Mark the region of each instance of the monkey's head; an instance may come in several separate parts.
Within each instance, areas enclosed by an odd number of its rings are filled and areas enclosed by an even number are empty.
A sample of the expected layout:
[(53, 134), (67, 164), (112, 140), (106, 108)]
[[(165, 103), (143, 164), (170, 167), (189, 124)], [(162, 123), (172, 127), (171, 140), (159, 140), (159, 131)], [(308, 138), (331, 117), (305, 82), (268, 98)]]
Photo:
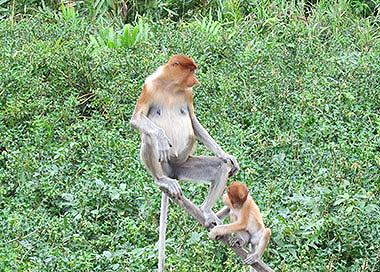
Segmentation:
[(190, 88), (199, 83), (195, 75), (195, 70), (197, 66), (193, 59), (187, 56), (183, 55), (173, 55), (169, 60), (164, 66), (165, 71), (168, 76), (168, 79), (172, 81), (181, 86)]
[(247, 199), (249, 193), (246, 185), (242, 183), (238, 182), (234, 182), (229, 186), (227, 188), (227, 194), (225, 194), (223, 200), (225, 205), (226, 205), (234, 209), (239, 208), (244, 204)]

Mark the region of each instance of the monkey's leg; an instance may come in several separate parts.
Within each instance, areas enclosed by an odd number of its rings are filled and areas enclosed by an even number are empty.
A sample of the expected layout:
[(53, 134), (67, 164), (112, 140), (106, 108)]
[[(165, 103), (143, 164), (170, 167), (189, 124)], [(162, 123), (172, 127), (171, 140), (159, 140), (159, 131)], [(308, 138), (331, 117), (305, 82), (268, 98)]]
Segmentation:
[(206, 219), (205, 225), (209, 226), (220, 223), (220, 219), (218, 219), (211, 209), (222, 194), (228, 177), (228, 174), (233, 167), (230, 161), (224, 161), (223, 159), (216, 157), (210, 157), (202, 156), (200, 157), (189, 157), (187, 161), (180, 165), (172, 166), (174, 176), (180, 179), (192, 181), (205, 181), (211, 184), (210, 185), (208, 195), (201, 207), (202, 210)]
[(259, 258), (261, 258), (269, 242), (269, 241), (271, 234), (271, 229), (269, 228), (265, 228), (258, 244), (256, 248), (256, 252)]
[(221, 210), (216, 213), (216, 215), (219, 219), (223, 220), (228, 214), (229, 216), (230, 210), (230, 208), (226, 206), (224, 206)]
[(164, 272), (165, 250), (166, 232), (167, 218), (169, 201), (168, 196), (164, 193), (162, 193), (161, 203), (160, 222), (159, 232), (158, 251), (158, 272)]
[(181, 194), (181, 189), (178, 183), (175, 179), (169, 178), (171, 172), (170, 167), (166, 167), (166, 169), (163, 169), (163, 165), (168, 163), (162, 163), (158, 161), (158, 155), (150, 138), (146, 135), (143, 135), (141, 144), (140, 155), (142, 161), (147, 169), (151, 174), (156, 184), (160, 187), (162, 187), (168, 190), (170, 194), (176, 196)]
[[(158, 160), (158, 156), (155, 151), (152, 145), (148, 136), (143, 135), (142, 140), (140, 154), (142, 160), (144, 164), (147, 169), (151, 174), (154, 180), (158, 186), (166, 188), (172, 195), (180, 194), (181, 192), (180, 188), (177, 181), (168, 177), (166, 172), (170, 172), (170, 169), (163, 169), (162, 164)], [(164, 193), (162, 193), (161, 205), (160, 218), (159, 237), (158, 246), (158, 271), (163, 272), (164, 270), (165, 249), (166, 231), (167, 220), (168, 206), (168, 196)]]
[(271, 235), (271, 231), (269, 228), (265, 228), (262, 232), (260, 238), (254, 242), (255, 241), (250, 241), (254, 244), (255, 248), (254, 252), (249, 254), (248, 255), (244, 261), (246, 264), (250, 265), (254, 263), (259, 259), (261, 258), (269, 242), (270, 237)]

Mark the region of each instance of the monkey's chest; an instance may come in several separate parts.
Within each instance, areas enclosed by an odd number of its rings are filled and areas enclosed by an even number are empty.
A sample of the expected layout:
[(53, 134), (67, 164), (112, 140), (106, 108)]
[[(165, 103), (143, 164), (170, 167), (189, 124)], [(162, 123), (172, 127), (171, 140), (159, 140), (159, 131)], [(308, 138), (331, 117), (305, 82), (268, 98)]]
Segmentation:
[(241, 210), (239, 209), (235, 209), (231, 207), (230, 208), (230, 216), (232, 216), (236, 221), (239, 217), (240, 219)]
[(173, 108), (168, 108), (157, 106), (153, 106), (150, 110), (148, 114), (148, 118), (155, 124), (164, 130), (170, 141), (173, 147), (171, 151), (173, 155), (175, 154), (190, 153), (194, 144), (195, 137), (189, 112), (187, 106), (181, 106)]

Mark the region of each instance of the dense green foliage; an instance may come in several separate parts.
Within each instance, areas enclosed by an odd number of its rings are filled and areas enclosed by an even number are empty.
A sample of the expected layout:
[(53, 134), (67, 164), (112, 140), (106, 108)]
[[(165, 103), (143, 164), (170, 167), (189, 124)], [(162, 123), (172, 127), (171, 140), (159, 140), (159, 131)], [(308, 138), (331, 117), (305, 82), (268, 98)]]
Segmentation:
[[(317, 6), (309, 20), (305, 21), (302, 8), (282, 3), (257, 11), (248, 19), (218, 22), (210, 18), (175, 23), (165, 20), (153, 23), (146, 18), (144, 24), (147, 36), (130, 46), (116, 48), (103, 43), (93, 45), (91, 37), (101, 38), (104, 22), (95, 22), (70, 11), (39, 11), (33, 16), (11, 16), (0, 22), (0, 271), (150, 271), (156, 268), (160, 193), (139, 161), (138, 149), (139, 135), (130, 128), (128, 122), (145, 77), (151, 73), (171, 55), (180, 52), (193, 56), (199, 65), (198, 75), (201, 85), (194, 89), (196, 109), (199, 119), (225, 150), (238, 158), (242, 169), (234, 179), (247, 183), (273, 233), (269, 248), (264, 257), (265, 262), (277, 271), (379, 271), (380, 238), (380, 76), (380, 53), (379, 18), (356, 16), (348, 5)], [(169, 216), (167, 258), (167, 271), (249, 271), (234, 254), (219, 244), (208, 239), (206, 231), (180, 209), (172, 204)], [(207, 185), (181, 183), (187, 196), (199, 205), (207, 193)], [(200, 143), (196, 154), (210, 154)]]
[(317, 5), (321, 5), (328, 9), (330, 8), (332, 2), (344, 6), (351, 12), (357, 15), (367, 17), (367, 16), (379, 14), (380, 6), (379, 0), (295, 0), (291, 1), (279, 0), (179, 0), (79, 0), (0, 0), (0, 17), (23, 13), (32, 13), (38, 10), (47, 8), (56, 10), (61, 8), (62, 3), (71, 6), (75, 6), (76, 10), (83, 15), (89, 16), (94, 20), (101, 20), (105, 17), (127, 22), (133, 22), (138, 15), (148, 16), (156, 20), (169, 18), (172, 20), (177, 20), (193, 18), (197, 14), (207, 14), (211, 13), (219, 19), (228, 20), (236, 20), (244, 17), (249, 16), (258, 11), (263, 11), (273, 6), (286, 5), (290, 2), (294, 2), (305, 7)]

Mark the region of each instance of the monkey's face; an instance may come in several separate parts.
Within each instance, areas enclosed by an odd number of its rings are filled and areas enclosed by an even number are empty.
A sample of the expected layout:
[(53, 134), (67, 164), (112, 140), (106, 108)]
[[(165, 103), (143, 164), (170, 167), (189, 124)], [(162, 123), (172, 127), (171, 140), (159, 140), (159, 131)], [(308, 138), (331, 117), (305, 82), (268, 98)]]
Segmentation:
[(167, 69), (171, 79), (173, 81), (177, 84), (184, 87), (190, 88), (199, 83), (195, 75), (195, 70), (197, 66), (194, 61), (190, 58), (186, 56), (182, 55), (175, 55), (170, 59), (166, 65), (166, 69)]

